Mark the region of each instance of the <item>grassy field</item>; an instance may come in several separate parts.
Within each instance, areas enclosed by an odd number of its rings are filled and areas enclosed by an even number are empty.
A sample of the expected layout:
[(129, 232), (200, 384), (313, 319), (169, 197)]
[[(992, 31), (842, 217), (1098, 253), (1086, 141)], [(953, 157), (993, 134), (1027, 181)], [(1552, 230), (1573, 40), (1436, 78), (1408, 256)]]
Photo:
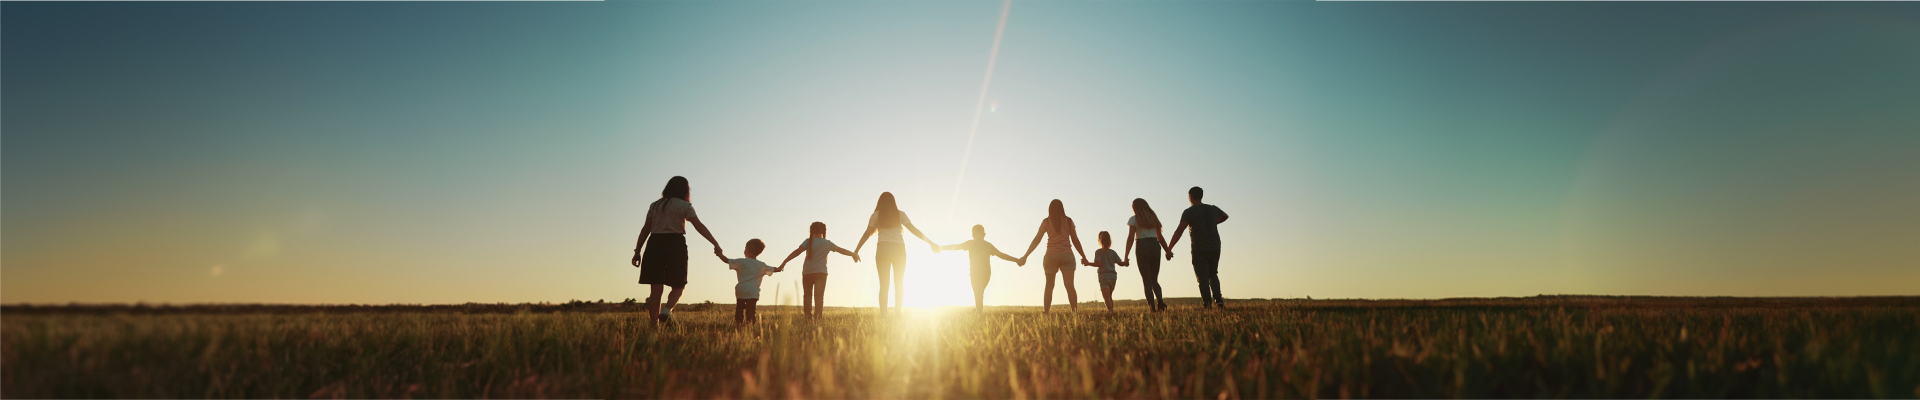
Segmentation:
[(1150, 313), (1132, 304), (1113, 314), (1083, 306), (1081, 313), (1044, 315), (1032, 308), (992, 308), (984, 316), (967, 311), (918, 311), (886, 318), (862, 309), (830, 310), (824, 321), (802, 321), (791, 308), (763, 307), (764, 322), (744, 329), (731, 325), (731, 305), (690, 306), (676, 313), (678, 325), (657, 329), (636, 318), (633, 307), (613, 304), (410, 307), (6, 307), (0, 320), (0, 397), (299, 397), (346, 398), (385, 397), (952, 398), (1537, 398), (1920, 398), (1920, 298), (1763, 299), (1698, 298), (1537, 297), (1422, 301), (1237, 301), (1225, 312), (1179, 307), (1168, 313)]

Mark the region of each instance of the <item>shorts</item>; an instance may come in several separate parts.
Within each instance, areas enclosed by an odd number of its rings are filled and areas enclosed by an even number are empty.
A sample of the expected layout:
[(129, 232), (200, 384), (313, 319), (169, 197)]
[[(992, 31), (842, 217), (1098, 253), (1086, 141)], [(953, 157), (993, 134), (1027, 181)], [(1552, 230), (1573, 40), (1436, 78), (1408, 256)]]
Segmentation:
[(1103, 291), (1109, 291), (1113, 290), (1117, 282), (1117, 273), (1107, 272), (1103, 272), (1099, 274), (1099, 282)]

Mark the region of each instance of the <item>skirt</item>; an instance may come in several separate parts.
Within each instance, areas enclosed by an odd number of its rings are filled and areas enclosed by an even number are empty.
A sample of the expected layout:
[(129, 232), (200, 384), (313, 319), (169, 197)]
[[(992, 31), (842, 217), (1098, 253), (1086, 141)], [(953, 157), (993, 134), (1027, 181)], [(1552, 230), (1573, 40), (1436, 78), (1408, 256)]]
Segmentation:
[(686, 284), (688, 257), (685, 234), (655, 233), (650, 236), (642, 257), (641, 271), (639, 284), (651, 284), (664, 285), (677, 288), (682, 287)]

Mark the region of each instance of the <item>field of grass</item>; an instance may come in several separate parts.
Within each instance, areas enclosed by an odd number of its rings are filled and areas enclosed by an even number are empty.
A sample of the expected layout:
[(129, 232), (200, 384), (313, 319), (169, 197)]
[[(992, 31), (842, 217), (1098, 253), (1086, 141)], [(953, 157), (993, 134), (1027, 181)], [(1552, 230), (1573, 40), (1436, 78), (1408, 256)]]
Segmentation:
[(1114, 313), (1083, 305), (1080, 312), (1043, 315), (1035, 308), (991, 308), (983, 315), (966, 310), (920, 311), (885, 318), (863, 308), (831, 310), (823, 321), (801, 321), (792, 308), (762, 307), (763, 322), (744, 329), (733, 326), (731, 305), (682, 307), (675, 326), (655, 329), (624, 305), (385, 307), (6, 307), (0, 320), (0, 397), (438, 398), (521, 397), (810, 398), (1505, 398), (1907, 398), (1920, 397), (1920, 298), (1759, 299), (1721, 298), (1538, 297), (1420, 301), (1237, 301), (1226, 311), (1181, 308), (1154, 314), (1132, 304)]

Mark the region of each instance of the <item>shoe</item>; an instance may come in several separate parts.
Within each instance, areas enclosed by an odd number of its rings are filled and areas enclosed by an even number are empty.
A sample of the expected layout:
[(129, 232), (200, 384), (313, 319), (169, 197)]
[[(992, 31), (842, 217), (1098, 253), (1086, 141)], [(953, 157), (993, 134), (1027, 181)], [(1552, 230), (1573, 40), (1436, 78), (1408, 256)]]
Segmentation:
[(670, 315), (666, 314), (662, 314), (655, 317), (658, 325), (663, 325), (670, 326), (674, 325), (673, 319)]

